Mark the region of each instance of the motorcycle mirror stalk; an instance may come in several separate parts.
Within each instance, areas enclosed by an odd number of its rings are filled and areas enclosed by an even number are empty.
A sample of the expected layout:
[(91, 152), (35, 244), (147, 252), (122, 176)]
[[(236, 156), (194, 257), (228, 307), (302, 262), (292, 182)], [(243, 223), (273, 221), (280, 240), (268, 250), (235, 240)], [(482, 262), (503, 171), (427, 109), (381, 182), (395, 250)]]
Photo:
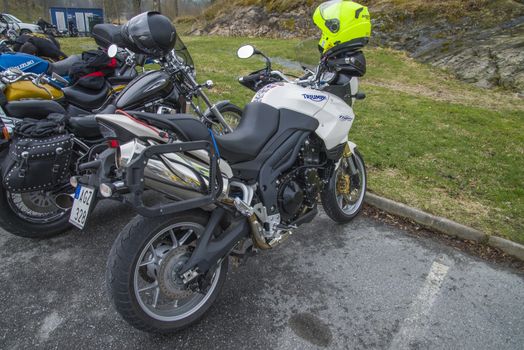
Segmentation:
[(237, 52), (237, 56), (242, 59), (246, 59), (251, 57), (254, 55), (261, 55), (266, 60), (266, 64), (268, 72), (272, 71), (271, 70), (271, 60), (264, 54), (259, 50), (257, 49), (252, 45), (245, 45), (241, 47), (240, 47)]

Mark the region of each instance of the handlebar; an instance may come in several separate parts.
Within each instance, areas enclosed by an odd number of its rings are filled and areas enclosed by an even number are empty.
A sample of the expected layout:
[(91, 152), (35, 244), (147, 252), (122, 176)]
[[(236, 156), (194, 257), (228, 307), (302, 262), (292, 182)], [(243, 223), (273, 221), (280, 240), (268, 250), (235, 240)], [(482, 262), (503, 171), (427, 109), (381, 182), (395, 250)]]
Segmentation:
[(261, 79), (264, 76), (261, 74), (254, 74), (250, 75), (244, 76), (238, 79), (241, 81), (242, 82), (253, 82)]

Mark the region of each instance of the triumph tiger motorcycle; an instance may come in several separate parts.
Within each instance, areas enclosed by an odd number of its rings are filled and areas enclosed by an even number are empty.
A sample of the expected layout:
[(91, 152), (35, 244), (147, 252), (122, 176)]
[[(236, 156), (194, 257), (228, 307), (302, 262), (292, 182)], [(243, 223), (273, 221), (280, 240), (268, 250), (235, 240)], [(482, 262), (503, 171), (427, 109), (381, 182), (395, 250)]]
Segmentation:
[[(69, 183), (70, 176), (85, 173), (84, 164), (92, 162), (95, 156), (108, 147), (93, 114), (85, 116), (69, 116), (65, 118), (65, 133), (38, 139), (31, 138), (18, 141), (8, 149), (10, 136), (15, 125), (11, 118), (1, 118), (0, 149), (1, 172), (4, 176), (0, 185), (0, 226), (12, 234), (30, 238), (49, 238), (70, 229), (69, 214), (71, 207), (73, 190)], [(159, 120), (168, 119), (175, 113), (185, 111), (188, 105), (194, 112), (191, 118), (202, 121), (215, 132), (220, 133), (230, 132), (241, 116), (242, 110), (227, 101), (212, 103), (202, 90), (213, 87), (212, 80), (200, 85), (194, 78), (194, 64), (187, 49), (177, 35), (175, 47), (162, 57), (156, 57), (162, 69), (142, 74), (129, 83), (125, 89), (116, 96), (115, 100), (98, 113), (114, 113), (120, 111), (115, 117), (116, 122), (124, 123), (129, 119), (126, 111), (152, 112)], [(132, 47), (140, 54), (140, 50), (121, 38), (119, 26), (107, 25), (98, 25), (98, 33), (122, 48)], [(201, 109), (198, 100), (203, 100), (208, 110)], [(25, 109), (25, 116), (36, 117)], [(64, 113), (62, 108), (53, 112)], [(117, 52), (116, 46), (110, 51)]]
[[(93, 204), (97, 199), (112, 198), (131, 205), (139, 214), (123, 230), (114, 242), (107, 265), (107, 282), (115, 307), (125, 320), (138, 329), (151, 332), (173, 332), (198, 321), (215, 301), (226, 279), (229, 257), (244, 257), (250, 251), (273, 249), (298, 227), (313, 220), (316, 215), (319, 196), (326, 213), (336, 222), (345, 223), (353, 219), (361, 210), (366, 189), (366, 174), (364, 162), (354, 143), (347, 138), (355, 116), (351, 106), (354, 100), (363, 98), (364, 94), (358, 92), (358, 78), (365, 72), (365, 59), (358, 47), (347, 46), (322, 58), (317, 69), (296, 80), (292, 80), (279, 71), (272, 70), (269, 58), (265, 68), (240, 79), (240, 83), (258, 92), (245, 108), (239, 126), (232, 133), (216, 136), (203, 124), (182, 114), (167, 121), (146, 113), (134, 113), (123, 123), (114, 115), (97, 115), (97, 120), (106, 139), (114, 143), (114, 147), (105, 151), (91, 165), (91, 174), (70, 180), (76, 185), (75, 199), (70, 221), (80, 228), (85, 225)], [(165, 196), (168, 201), (151, 204), (143, 192), (152, 190)], [(252, 46), (244, 46), (237, 51), (240, 58), (248, 58), (255, 54), (263, 54)]]

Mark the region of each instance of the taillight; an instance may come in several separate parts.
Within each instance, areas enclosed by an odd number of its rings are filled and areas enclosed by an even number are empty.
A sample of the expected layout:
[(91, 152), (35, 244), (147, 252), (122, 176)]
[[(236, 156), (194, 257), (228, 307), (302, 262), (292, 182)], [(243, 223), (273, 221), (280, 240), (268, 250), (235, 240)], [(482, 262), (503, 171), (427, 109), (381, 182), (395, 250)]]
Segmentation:
[(120, 146), (120, 144), (118, 140), (114, 139), (109, 139), (108, 142), (108, 146), (109, 148), (118, 149)]

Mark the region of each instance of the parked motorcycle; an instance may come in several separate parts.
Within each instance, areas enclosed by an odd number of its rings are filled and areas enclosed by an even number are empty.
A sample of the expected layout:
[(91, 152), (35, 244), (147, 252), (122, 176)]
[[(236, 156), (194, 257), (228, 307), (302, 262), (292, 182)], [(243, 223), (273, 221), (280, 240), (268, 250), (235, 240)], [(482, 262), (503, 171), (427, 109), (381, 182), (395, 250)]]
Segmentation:
[[(111, 198), (129, 204), (140, 214), (127, 225), (116, 239), (111, 250), (107, 267), (107, 283), (116, 309), (126, 321), (136, 328), (150, 332), (171, 332), (188, 326), (198, 321), (215, 301), (226, 277), (229, 257), (242, 257), (253, 248), (262, 250), (271, 249), (283, 241), (299, 226), (312, 220), (316, 215), (319, 196), (327, 216), (342, 224), (353, 219), (361, 210), (366, 190), (366, 172), (363, 159), (355, 144), (347, 139), (355, 116), (352, 107), (353, 101), (365, 97), (358, 90), (358, 78), (365, 73), (365, 60), (360, 45), (344, 46), (342, 50), (325, 55), (315, 71), (307, 71), (304, 77), (294, 80), (271, 68), (271, 60), (250, 45), (239, 48), (238, 57), (245, 59), (257, 54), (267, 58), (266, 68), (240, 79), (241, 83), (258, 92), (245, 108), (239, 125), (232, 133), (224, 135), (209, 134), (206, 125), (182, 115), (166, 121), (148, 113), (131, 113), (132, 118), (123, 122), (115, 115), (100, 115), (96, 117), (106, 138), (114, 143), (114, 147), (103, 152), (89, 167), (93, 173), (71, 179), (76, 189), (70, 221), (80, 228), (85, 226), (96, 199)], [(165, 195), (169, 201), (150, 206), (144, 202), (143, 193), (148, 189)]]
[(36, 23), (42, 30), (45, 34), (50, 35), (54, 37), (62, 36), (60, 32), (58, 30), (56, 26), (46, 21), (42, 18), (39, 18), (39, 19)]
[[(62, 121), (67, 132), (40, 138), (25, 137), (17, 140), (17, 144), (11, 144), (9, 154), (0, 155), (0, 159), (5, 159), (2, 165), (3, 182), (0, 194), (0, 226), (15, 235), (32, 238), (47, 238), (63, 232), (69, 228), (69, 217), (72, 189), (64, 174), (83, 174), (85, 170), (108, 145), (103, 139), (104, 128), (100, 129), (93, 115), (80, 117), (73, 116)], [(212, 130), (219, 123), (221, 130), (232, 130), (225, 120), (235, 120), (241, 118), (241, 109), (224, 100), (213, 105), (203, 90), (212, 87), (213, 83), (209, 81), (204, 84), (198, 84), (194, 77), (194, 65), (188, 50), (178, 37), (173, 37), (175, 41), (175, 48), (157, 57), (162, 69), (145, 73), (133, 80), (100, 114), (116, 113), (114, 111), (134, 110), (149, 112), (161, 121), (167, 121), (175, 113), (185, 111), (187, 103), (192, 107), (196, 115)], [(113, 116), (117, 123), (125, 124), (131, 120), (127, 113), (121, 112)], [(203, 100), (208, 108), (203, 112), (195, 102), (197, 98)], [(130, 44), (121, 40), (115, 35), (112, 41), (119, 43), (121, 47), (127, 48)], [(111, 25), (107, 37), (117, 33)], [(147, 54), (134, 46), (134, 52)], [(47, 125), (36, 127), (38, 132)], [(116, 52), (116, 47), (112, 47), (110, 51)], [(197, 121), (194, 115), (189, 118)], [(58, 160), (66, 160), (63, 164)], [(58, 174), (50, 177), (46, 175)]]

